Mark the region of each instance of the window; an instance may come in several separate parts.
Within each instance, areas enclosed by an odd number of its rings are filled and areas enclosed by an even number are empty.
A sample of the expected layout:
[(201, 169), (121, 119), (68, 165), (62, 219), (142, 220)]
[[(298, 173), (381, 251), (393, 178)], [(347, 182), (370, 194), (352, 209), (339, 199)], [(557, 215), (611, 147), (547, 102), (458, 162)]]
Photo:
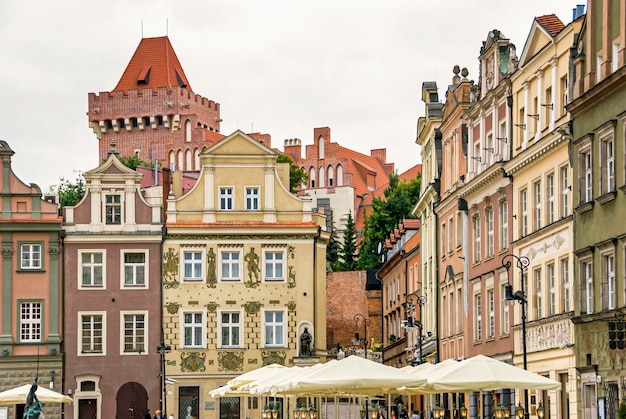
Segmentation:
[(552, 224), (555, 220), (555, 207), (554, 184), (554, 173), (549, 173), (546, 178), (546, 184), (547, 206), (547, 224)]
[(233, 194), (234, 192), (232, 187), (220, 187), (219, 190), (220, 210), (233, 210)]
[(602, 55), (597, 55), (596, 58), (596, 69), (595, 67), (596, 73), (596, 82), (599, 83), (602, 79), (602, 64), (604, 60)]
[(221, 280), (240, 280), (241, 278), (240, 274), (241, 260), (241, 252), (237, 251), (221, 251)]
[(482, 161), (480, 147), (480, 142), (476, 142), (474, 145), (474, 155), (472, 156), (473, 162), (473, 170), (476, 175), (479, 172), (480, 168), (480, 162)]
[(265, 257), (265, 280), (280, 280), (284, 279), (284, 251), (266, 251), (264, 255)]
[(80, 352), (82, 354), (104, 354), (104, 318), (102, 313), (86, 313), (80, 315), (80, 324), (79, 326), (81, 331)]
[(619, 39), (612, 44), (612, 57), (611, 70), (612, 72), (616, 72), (619, 67), (619, 53), (621, 46)]
[(42, 269), (42, 244), (21, 244), (20, 259), (20, 265), (21, 269), (32, 270), (38, 270)]
[(493, 162), (493, 158), (495, 150), (494, 148), (493, 139), (493, 135), (494, 134), (490, 133), (486, 136), (486, 147), (483, 149), (486, 151), (485, 156), (486, 164), (490, 166)]
[(223, 348), (238, 348), (242, 347), (242, 335), (243, 329), (241, 325), (242, 313), (239, 311), (222, 311), (220, 314), (220, 345)]
[(124, 281), (123, 286), (128, 287), (146, 287), (146, 271), (147, 267), (146, 262), (147, 259), (146, 252), (138, 252), (122, 251), (123, 263), (123, 273)]
[(103, 287), (104, 270), (104, 266), (103, 262), (104, 258), (104, 251), (98, 251), (96, 252), (79, 252), (81, 263), (80, 267), (81, 271), (81, 287)]
[(182, 312), (183, 324), (183, 347), (188, 348), (199, 348), (203, 347), (204, 339), (204, 312)]
[(533, 270), (533, 277), (535, 285), (535, 309), (536, 319), (541, 319), (543, 316), (543, 301), (541, 269), (537, 268)]
[(494, 222), (493, 209), (488, 207), (485, 211), (485, 219), (487, 231), (486, 255), (487, 258), (493, 257), (494, 253)]
[(499, 204), (499, 209), (500, 245), (501, 250), (507, 249), (509, 245), (508, 224), (508, 205), (507, 201), (501, 201)]
[[(501, 316), (502, 322), (501, 324), (502, 334), (507, 335), (510, 333), (510, 324), (509, 305), (505, 302), (500, 302), (501, 312)], [(500, 286), (500, 295), (503, 296), (505, 295), (505, 288), (507, 284), (506, 282)]]
[(259, 187), (245, 187), (246, 201), (246, 210), (259, 210)]
[(527, 195), (527, 191), (528, 190), (524, 189), (520, 191), (520, 210), (521, 214), (520, 231), (521, 237), (525, 237), (528, 233), (528, 208)]
[(105, 223), (108, 225), (116, 225), (121, 224), (121, 195), (115, 194), (116, 195), (108, 194), (105, 197)]
[(568, 77), (567, 75), (562, 77), (560, 81), (562, 98), (561, 109), (561, 116), (563, 116), (567, 114), (566, 105), (567, 105), (569, 101), (568, 81)]
[(592, 263), (590, 259), (581, 262), (581, 281), (583, 294), (582, 297), (582, 307), (585, 311), (584, 315), (593, 313), (594, 306), (593, 303), (593, 274)]
[(127, 312), (122, 314), (122, 328), (124, 335), (122, 353), (146, 353), (147, 349), (146, 344), (147, 320), (147, 316), (145, 312)]
[(489, 320), (488, 318), (489, 323), (488, 328), (489, 326), (489, 337), (491, 338), (495, 337), (495, 305), (494, 290), (492, 289), (487, 291), (488, 302), (489, 316)]
[(183, 251), (183, 279), (188, 280), (195, 281), (203, 279), (202, 271), (203, 261), (203, 252), (195, 251)]
[(593, 199), (592, 188), (592, 159), (591, 150), (592, 149), (588, 148), (580, 152), (579, 159), (580, 171), (581, 175), (580, 184), (581, 185), (580, 192), (580, 202), (581, 204), (589, 202)]
[(561, 218), (566, 218), (569, 214), (569, 194), (571, 187), (569, 184), (569, 170), (568, 166), (562, 166), (560, 169), (560, 189), (562, 194), (561, 199)]
[(448, 244), (448, 252), (451, 253), (454, 249), (454, 234), (453, 223), (453, 219), (451, 216), (448, 221), (448, 238), (447, 236)]
[(286, 316), (284, 311), (271, 311), (269, 310), (264, 312), (264, 343), (266, 347), (281, 347), (285, 346)]
[(601, 171), (601, 193), (606, 194), (615, 190), (615, 183), (614, 140), (612, 135), (602, 139), (600, 143), (601, 149), (601, 159), (600, 163)]
[(554, 264), (551, 263), (546, 265), (546, 277), (549, 288), (549, 310), (548, 315), (555, 315), (557, 310), (556, 305), (557, 305), (556, 296), (555, 270)]
[(534, 196), (534, 215), (535, 231), (541, 229), (541, 183), (538, 181), (533, 184)]
[(441, 257), (445, 257), (447, 253), (447, 233), (446, 224), (444, 221), (441, 226), (441, 237), (442, 235), (441, 243), (441, 248), (442, 246), (441, 253)]
[(569, 270), (569, 262), (568, 258), (560, 259), (560, 267), (561, 283), (563, 287), (563, 311), (568, 313), (571, 309), (570, 304), (570, 297), (571, 289), (570, 291)]
[(482, 318), (481, 295), (475, 295), (474, 299), (475, 305), (474, 303), (475, 313), (475, 341), (482, 340)]
[(41, 342), (42, 320), (42, 302), (20, 302), (20, 342), (24, 343), (31, 342)]
[(603, 291), (606, 295), (603, 298), (603, 308), (608, 309), (616, 309), (616, 286), (615, 271), (614, 254), (608, 254), (602, 255), (602, 261), (603, 277), (606, 278), (606, 282), (603, 286)]
[(457, 249), (461, 248), (462, 247), (463, 237), (463, 216), (462, 212), (458, 211), (456, 217), (456, 241)]
[(476, 216), (472, 218), (473, 224), (473, 234), (474, 238), (473, 249), (473, 262), (476, 263), (480, 262), (481, 258), (481, 234), (480, 217)]

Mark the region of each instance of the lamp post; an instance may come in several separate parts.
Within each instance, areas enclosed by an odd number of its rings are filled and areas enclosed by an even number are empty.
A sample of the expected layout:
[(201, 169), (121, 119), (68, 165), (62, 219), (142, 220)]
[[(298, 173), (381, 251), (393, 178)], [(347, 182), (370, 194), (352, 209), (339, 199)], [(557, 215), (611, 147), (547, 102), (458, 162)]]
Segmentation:
[[(527, 356), (526, 333), (526, 319), (527, 297), (525, 293), (525, 272), (530, 263), (529, 257), (523, 256), (519, 257), (513, 254), (508, 254), (503, 256), (502, 261), (502, 265), (507, 271), (507, 278), (508, 282), (505, 288), (505, 295), (504, 300), (511, 302), (518, 301), (521, 307), (522, 337), (523, 367), (527, 371)], [(510, 269), (514, 261), (520, 272), (520, 280), (521, 290), (514, 292), (510, 279)], [(529, 400), (528, 389), (524, 389), (524, 394), (525, 410), (524, 415), (527, 419), (529, 416)]]
[[(362, 314), (355, 314), (354, 318), (355, 324), (355, 333), (353, 342), (356, 344), (363, 343), (364, 345), (365, 357), (367, 360), (367, 345), (368, 341), (367, 334), (367, 327), (371, 321)], [(362, 319), (364, 326), (364, 338), (359, 337), (358, 327), (359, 321)]]
[(162, 341), (157, 347), (157, 352), (161, 355), (161, 398), (160, 409), (163, 415), (167, 415), (166, 392), (166, 385), (165, 362), (165, 354), (171, 351), (171, 347), (167, 345)]

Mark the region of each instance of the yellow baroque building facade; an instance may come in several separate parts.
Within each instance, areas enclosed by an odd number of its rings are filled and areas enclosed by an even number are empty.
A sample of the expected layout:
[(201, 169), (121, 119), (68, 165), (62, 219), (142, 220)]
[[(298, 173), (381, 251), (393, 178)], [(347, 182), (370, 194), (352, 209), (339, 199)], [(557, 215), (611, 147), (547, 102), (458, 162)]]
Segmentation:
[(289, 163), (277, 163), (277, 153), (239, 130), (199, 154), (202, 169), (195, 186), (182, 196), (179, 176), (174, 172), (172, 188), (167, 200), (166, 227), (163, 248), (163, 341), (162, 346), (164, 410), (178, 418), (259, 417), (269, 403), (281, 410), (280, 418), (286, 416), (289, 407), (287, 401), (232, 397), (211, 398), (209, 392), (241, 374), (274, 363), (287, 366), (312, 364), (326, 361), (326, 251), (329, 235), (321, 226), (325, 226), (325, 216), (311, 209), (311, 201), (297, 197), (289, 191)]

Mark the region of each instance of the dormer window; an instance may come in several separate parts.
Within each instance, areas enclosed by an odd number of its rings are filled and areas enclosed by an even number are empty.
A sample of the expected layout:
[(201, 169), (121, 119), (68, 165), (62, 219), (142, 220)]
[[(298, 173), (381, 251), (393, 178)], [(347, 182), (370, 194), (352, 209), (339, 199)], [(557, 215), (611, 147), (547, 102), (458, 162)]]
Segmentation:
[(106, 216), (105, 223), (110, 225), (121, 224), (121, 196), (117, 194), (106, 195), (106, 201), (105, 210)]

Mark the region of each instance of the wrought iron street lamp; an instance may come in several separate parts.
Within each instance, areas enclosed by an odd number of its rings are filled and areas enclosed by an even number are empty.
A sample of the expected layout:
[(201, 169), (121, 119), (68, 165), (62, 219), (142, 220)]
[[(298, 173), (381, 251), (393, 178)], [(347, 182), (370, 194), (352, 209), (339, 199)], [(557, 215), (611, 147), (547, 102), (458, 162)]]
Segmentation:
[(165, 358), (165, 354), (171, 351), (171, 347), (167, 345), (162, 341), (160, 345), (156, 348), (161, 357), (161, 397), (160, 409), (165, 415), (167, 411), (166, 396), (166, 379)]
[[(527, 367), (527, 354), (526, 331), (526, 320), (527, 298), (525, 291), (525, 272), (530, 263), (529, 257), (523, 256), (519, 257), (513, 254), (506, 254), (502, 259), (502, 266), (506, 269), (508, 282), (505, 288), (505, 295), (504, 300), (510, 302), (519, 301), (521, 308), (522, 336), (523, 367), (526, 371)], [(514, 261), (520, 272), (520, 280), (521, 290), (514, 292), (511, 283), (510, 269)], [(528, 389), (524, 389), (524, 396), (525, 408), (524, 417), (529, 418), (529, 400)], [(516, 413), (519, 418), (519, 413), (516, 408)]]
[[(367, 328), (371, 321), (362, 314), (355, 314), (354, 318), (355, 324), (355, 331), (353, 343), (357, 344), (362, 343), (364, 344), (365, 358), (367, 358), (367, 347), (368, 341), (367, 332)], [(364, 338), (360, 338), (358, 330), (359, 321), (362, 320), (364, 327)]]

